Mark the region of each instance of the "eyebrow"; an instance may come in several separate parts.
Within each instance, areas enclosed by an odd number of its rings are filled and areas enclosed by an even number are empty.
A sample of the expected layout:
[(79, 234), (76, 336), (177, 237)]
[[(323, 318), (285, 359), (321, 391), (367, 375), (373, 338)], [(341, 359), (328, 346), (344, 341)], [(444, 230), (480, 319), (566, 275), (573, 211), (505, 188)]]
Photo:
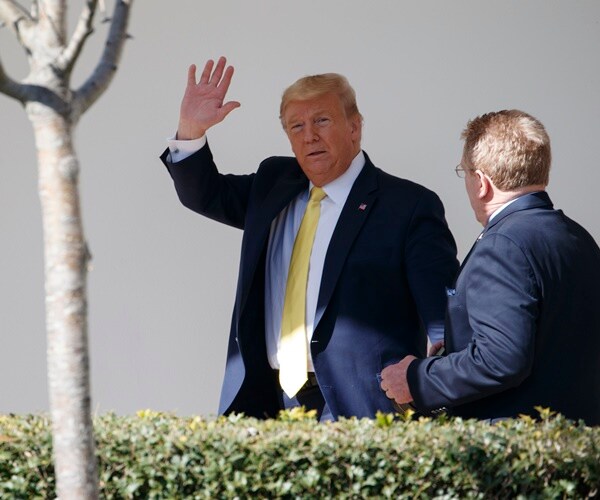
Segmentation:
[[(328, 114), (332, 113), (329, 110), (325, 109), (319, 109), (309, 116), (313, 117), (317, 115)], [(286, 123), (290, 123), (295, 121), (302, 120), (297, 115), (293, 115), (288, 119), (286, 119)]]

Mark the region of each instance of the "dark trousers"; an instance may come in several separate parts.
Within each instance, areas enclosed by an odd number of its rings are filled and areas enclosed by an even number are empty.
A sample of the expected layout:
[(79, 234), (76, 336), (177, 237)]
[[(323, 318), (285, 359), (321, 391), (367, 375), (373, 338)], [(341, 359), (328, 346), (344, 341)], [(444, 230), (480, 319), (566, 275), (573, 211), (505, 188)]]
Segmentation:
[(280, 402), (282, 409), (288, 409), (303, 406), (308, 410), (316, 410), (319, 422), (331, 421), (335, 420), (325, 400), (313, 374), (310, 374), (309, 379), (293, 398), (289, 398), (284, 391), (280, 389)]

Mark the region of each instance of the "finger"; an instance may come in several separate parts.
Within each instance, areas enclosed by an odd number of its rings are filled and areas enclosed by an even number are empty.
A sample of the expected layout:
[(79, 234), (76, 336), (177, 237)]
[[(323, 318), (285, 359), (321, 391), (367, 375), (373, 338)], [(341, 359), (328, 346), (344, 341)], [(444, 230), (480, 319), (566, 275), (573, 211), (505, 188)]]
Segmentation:
[(221, 119), (223, 119), (232, 111), (242, 105), (239, 102), (235, 101), (229, 101), (222, 106), (220, 110), (221, 112)]
[(187, 81), (187, 85), (189, 86), (193, 86), (196, 84), (196, 80), (195, 76), (196, 72), (196, 66), (197, 65), (193, 64), (188, 67)]
[(386, 392), (390, 389), (389, 384), (387, 380), (382, 378), (381, 383), (380, 381), (380, 386), (383, 391)]
[(439, 341), (437, 341), (430, 346), (429, 352), (428, 352), (430, 356), (438, 350), (441, 346), (441, 342)]
[(429, 352), (429, 356), (437, 355), (435, 354), (445, 345), (444, 340), (440, 340), (432, 345), (430, 348)]
[(218, 61), (209, 82), (207, 82), (211, 85), (217, 86), (222, 77), (223, 73), (226, 63), (226, 57), (221, 56)]
[(214, 65), (214, 61), (210, 58), (206, 63), (202, 73), (201, 76), (199, 83), (207, 84), (209, 81), (210, 76), (212, 69)]
[(234, 68), (233, 66), (229, 66), (225, 71), (222, 80), (218, 86), (218, 87), (224, 97), (227, 92), (231, 82), (232, 77), (234, 73)]
[(381, 375), (382, 379), (386, 378), (392, 370), (392, 368), (390, 368), (394, 365), (388, 365), (381, 371)]

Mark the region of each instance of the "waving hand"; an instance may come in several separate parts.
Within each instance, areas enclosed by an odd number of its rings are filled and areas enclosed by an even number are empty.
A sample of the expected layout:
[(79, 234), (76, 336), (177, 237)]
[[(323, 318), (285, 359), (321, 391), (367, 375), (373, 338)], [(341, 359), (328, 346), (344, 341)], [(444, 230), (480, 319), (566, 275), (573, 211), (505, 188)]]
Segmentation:
[(177, 138), (182, 140), (199, 138), (204, 135), (210, 127), (220, 122), (234, 109), (241, 105), (236, 100), (223, 103), (235, 69), (231, 66), (226, 67), (226, 57), (220, 57), (215, 67), (213, 60), (207, 61), (198, 83), (196, 83), (196, 65), (191, 65), (188, 70), (188, 77), (186, 89), (181, 104)]

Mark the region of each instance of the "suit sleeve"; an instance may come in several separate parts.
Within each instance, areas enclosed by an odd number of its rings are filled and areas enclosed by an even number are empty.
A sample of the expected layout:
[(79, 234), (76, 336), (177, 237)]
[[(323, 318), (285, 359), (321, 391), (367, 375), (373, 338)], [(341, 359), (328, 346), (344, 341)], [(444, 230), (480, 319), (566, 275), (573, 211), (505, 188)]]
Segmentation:
[[(444, 356), (415, 361), (410, 364), (407, 375), (409, 387), (417, 408), (424, 410), (455, 406), (486, 397), (518, 385), (530, 374), (532, 366), (539, 293), (531, 266), (522, 249), (506, 236), (495, 234), (483, 238), (478, 244), (477, 250), (459, 278), (467, 281), (459, 287), (465, 294), (464, 311), (455, 311), (451, 302), (448, 306), (448, 320), (455, 336), (470, 336), (470, 341), (463, 350)], [(457, 325), (452, 324), (454, 314), (466, 314), (468, 332), (456, 332)]]
[(171, 163), (168, 159), (168, 149), (161, 155), (161, 159), (166, 167), (174, 182), (177, 194), (182, 204), (193, 211), (217, 221), (240, 229), (244, 228), (246, 213), (255, 174), (245, 175), (224, 175), (218, 172), (208, 144), (194, 154), (177, 163)]
[(405, 258), (406, 266), (406, 273), (411, 293), (415, 301), (420, 318), (429, 334), (436, 329), (443, 331), (446, 306), (446, 290), (454, 281), (458, 268), (456, 244), (446, 222), (442, 202), (435, 193), (428, 190), (419, 198), (409, 224)]

